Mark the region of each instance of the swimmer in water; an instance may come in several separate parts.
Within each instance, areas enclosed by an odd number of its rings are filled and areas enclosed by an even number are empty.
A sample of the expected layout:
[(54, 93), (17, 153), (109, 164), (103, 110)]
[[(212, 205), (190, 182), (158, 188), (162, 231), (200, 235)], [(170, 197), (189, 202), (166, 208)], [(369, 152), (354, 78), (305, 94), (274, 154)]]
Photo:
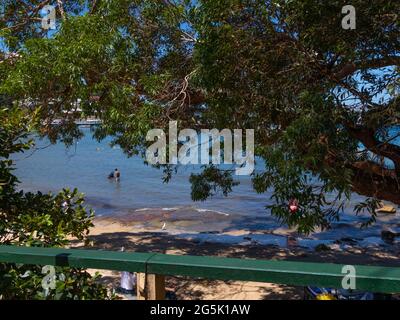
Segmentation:
[(120, 172), (117, 168), (114, 170), (114, 174), (113, 175), (115, 180), (118, 181), (120, 180)]

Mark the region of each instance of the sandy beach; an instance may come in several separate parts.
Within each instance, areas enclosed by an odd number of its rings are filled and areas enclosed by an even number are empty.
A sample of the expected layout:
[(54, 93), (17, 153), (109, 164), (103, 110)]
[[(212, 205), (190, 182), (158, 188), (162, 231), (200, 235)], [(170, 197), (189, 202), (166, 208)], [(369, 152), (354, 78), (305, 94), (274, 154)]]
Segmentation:
[[(158, 226), (163, 224), (154, 217), (153, 221), (145, 226), (140, 222), (126, 218), (107, 218), (97, 217), (94, 221), (94, 226), (91, 230), (89, 238), (91, 243), (85, 248), (111, 250), (120, 250), (123, 246), (126, 251), (139, 252), (156, 252), (168, 254), (191, 255), (204, 255), (254, 259), (273, 259), (308, 262), (325, 262), (349, 264), (393, 266), (400, 266), (398, 258), (400, 251), (400, 247), (397, 243), (389, 246), (373, 246), (364, 248), (355, 244), (342, 243), (314, 248), (307, 248), (299, 245), (291, 236), (287, 236), (288, 241), (285, 247), (272, 244), (261, 244), (251, 239), (245, 230), (233, 230), (219, 235), (221, 236), (244, 237), (242, 244), (213, 242), (213, 238), (207, 240), (191, 239), (174, 230), (163, 230)], [(192, 279), (181, 277), (166, 277), (167, 296), (171, 299), (232, 299), (236, 300), (257, 299), (303, 299), (303, 288), (264, 283), (232, 281), (218, 281), (202, 279)], [(90, 270), (92, 272), (99, 271), (103, 276), (101, 281), (107, 284), (111, 289), (119, 287), (119, 273), (105, 270)], [(82, 248), (84, 244), (77, 242), (72, 242), (72, 247)], [(177, 221), (177, 225), (183, 224)]]

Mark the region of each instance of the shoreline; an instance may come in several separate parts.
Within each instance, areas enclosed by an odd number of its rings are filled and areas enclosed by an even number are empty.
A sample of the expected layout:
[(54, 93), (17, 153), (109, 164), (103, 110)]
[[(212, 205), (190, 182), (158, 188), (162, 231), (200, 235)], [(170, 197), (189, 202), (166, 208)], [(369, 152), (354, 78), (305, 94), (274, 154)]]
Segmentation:
[[(171, 231), (150, 227), (145, 227), (139, 224), (108, 217), (95, 217), (94, 226), (90, 231), (89, 237), (95, 246), (100, 246), (106, 249), (116, 249), (120, 245), (127, 244), (125, 250), (138, 251), (151, 251), (174, 254), (191, 254), (196, 251), (200, 256), (213, 251), (212, 247), (217, 248), (213, 255), (230, 256), (235, 257), (241, 253), (241, 257), (256, 258), (262, 258), (256, 254), (268, 250), (269, 254), (264, 257), (268, 260), (278, 253), (287, 253), (287, 258), (301, 257), (317, 261), (334, 262), (343, 257), (343, 263), (352, 263), (351, 255), (368, 264), (368, 257), (376, 257), (369, 262), (373, 263), (379, 260), (389, 262), (393, 259), (397, 260), (397, 255), (400, 251), (400, 243), (383, 246), (360, 247), (357, 243), (351, 243), (350, 237), (343, 246), (334, 245), (321, 248), (301, 246), (298, 241), (294, 241), (291, 233), (282, 232), (281, 237), (288, 241), (286, 246), (280, 246), (274, 243), (266, 243), (252, 241), (245, 236), (249, 234), (247, 230), (238, 229), (220, 233), (190, 233), (190, 235), (200, 235), (205, 234), (238, 237), (245, 238), (242, 243), (218, 241), (213, 241), (213, 238), (202, 241), (194, 237), (186, 237), (187, 233), (176, 230)], [(251, 233), (253, 237), (257, 235), (270, 235), (261, 231), (257, 233)], [(400, 266), (400, 261), (392, 261), (395, 266)], [(361, 260), (361, 254), (366, 257)], [(329, 261), (325, 260), (329, 254)], [(161, 240), (168, 240), (167, 243)], [(377, 255), (381, 251), (381, 256)]]
[(334, 223), (330, 229), (324, 230), (318, 229), (308, 235), (299, 234), (295, 228), (290, 228), (280, 225), (276, 221), (272, 226), (269, 222), (274, 218), (266, 217), (264, 222), (261, 217), (256, 218), (218, 212), (214, 210), (193, 208), (144, 208), (142, 209), (134, 209), (127, 212), (113, 215), (96, 216), (95, 220), (99, 226), (118, 223), (122, 227), (127, 227), (135, 230), (139, 229), (143, 231), (159, 233), (166, 233), (179, 239), (189, 240), (195, 243), (221, 243), (229, 245), (275, 245), (283, 248), (298, 247), (312, 250), (316, 248), (326, 246), (330, 249), (336, 249), (345, 250), (350, 247), (358, 247), (367, 249), (371, 247), (389, 248), (400, 244), (399, 240), (395, 236), (389, 241), (386, 237), (382, 239), (382, 232), (385, 231), (400, 234), (400, 225), (398, 217), (393, 217), (397, 220), (385, 220), (394, 216), (379, 215), (380, 221), (368, 228), (361, 229), (361, 222), (345, 221)]

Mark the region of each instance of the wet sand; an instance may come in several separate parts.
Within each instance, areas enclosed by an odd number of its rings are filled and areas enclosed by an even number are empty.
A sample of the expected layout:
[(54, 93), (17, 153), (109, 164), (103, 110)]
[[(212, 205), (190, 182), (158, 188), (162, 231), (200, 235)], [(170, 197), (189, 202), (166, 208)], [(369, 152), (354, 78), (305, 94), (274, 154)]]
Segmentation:
[[(159, 217), (149, 216), (143, 225), (143, 218), (133, 220), (126, 218), (96, 218), (94, 222), (95, 226), (91, 229), (90, 236), (91, 243), (89, 247), (93, 248), (116, 251), (124, 247), (126, 251), (141, 252), (156, 252), (168, 254), (178, 254), (219, 256), (236, 258), (271, 259), (310, 262), (326, 262), (348, 264), (392, 266), (400, 266), (399, 256), (400, 246), (396, 244), (389, 246), (376, 246), (365, 248), (348, 244), (332, 245), (322, 250), (306, 248), (301, 246), (282, 231), (288, 239), (285, 247), (272, 244), (261, 244), (246, 236), (247, 230), (233, 230), (223, 233), (229, 236), (246, 238), (242, 244), (220, 243), (207, 240), (191, 239), (182, 235), (178, 228), (183, 224), (181, 220), (177, 221), (176, 227), (171, 230), (173, 223), (168, 221), (166, 230), (160, 230), (165, 217), (162, 213)], [(233, 281), (220, 281), (179, 277), (167, 277), (167, 290), (168, 296), (174, 299), (235, 299), (239, 300), (254, 299), (303, 299), (303, 288), (264, 283)], [(99, 271), (103, 276), (102, 281), (111, 288), (117, 288), (119, 284), (119, 273), (110, 271)], [(82, 243), (73, 242), (72, 247), (83, 247)]]

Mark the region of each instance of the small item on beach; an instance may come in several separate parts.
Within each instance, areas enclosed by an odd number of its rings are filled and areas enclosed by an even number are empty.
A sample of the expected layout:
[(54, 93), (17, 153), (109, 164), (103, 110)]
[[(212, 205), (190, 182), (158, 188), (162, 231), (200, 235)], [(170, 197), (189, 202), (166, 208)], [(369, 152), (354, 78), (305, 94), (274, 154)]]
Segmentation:
[[(307, 300), (380, 300), (376, 294), (369, 292), (357, 291), (353, 290), (337, 289), (318, 287), (306, 286), (304, 292), (304, 299)], [(385, 297), (389, 299), (389, 296)]]
[[(117, 291), (123, 294), (126, 294), (133, 295), (135, 292), (134, 288), (136, 284), (136, 275), (133, 273), (125, 271), (121, 272), (120, 282), (120, 286)], [(121, 247), (121, 252), (125, 251), (125, 247)]]
[(166, 223), (165, 221), (161, 229), (164, 230), (166, 229)]
[(122, 271), (124, 272), (121, 272), (121, 278), (120, 291), (125, 294), (134, 294), (134, 287), (136, 284), (136, 279), (135, 274), (126, 271)]
[(289, 202), (289, 209), (290, 213), (294, 214), (295, 213), (298, 211), (298, 203), (297, 199), (291, 199)]
[(396, 212), (396, 208), (390, 205), (385, 205), (382, 203), (380, 203), (380, 205), (378, 209), (376, 209), (376, 213), (386, 213), (395, 214)]
[(316, 296), (316, 300), (337, 300), (333, 295), (328, 293), (323, 293), (325, 294), (320, 294)]

